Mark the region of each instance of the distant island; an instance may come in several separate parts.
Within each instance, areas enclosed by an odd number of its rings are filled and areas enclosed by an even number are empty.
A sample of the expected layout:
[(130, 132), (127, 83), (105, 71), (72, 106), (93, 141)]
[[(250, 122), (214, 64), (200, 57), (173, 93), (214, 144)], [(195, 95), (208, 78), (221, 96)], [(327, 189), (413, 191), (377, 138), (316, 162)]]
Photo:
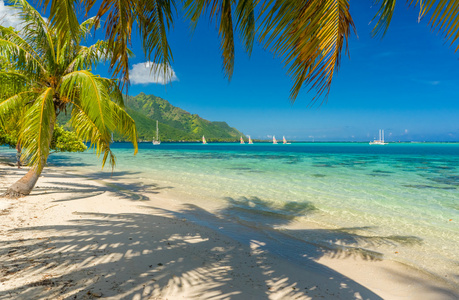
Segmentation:
[[(172, 105), (166, 100), (154, 95), (148, 95), (141, 93), (135, 97), (129, 96), (125, 97), (125, 104), (126, 110), (135, 121), (138, 133), (138, 137), (140, 141), (152, 141), (156, 134), (156, 120), (159, 120), (159, 126), (160, 140), (163, 142), (176, 142), (181, 141), (185, 142), (200, 141), (203, 135), (211, 142), (237, 142), (241, 136), (245, 136), (242, 132), (230, 126), (225, 122), (209, 121), (202, 118), (196, 114), (192, 114), (178, 107)], [(62, 114), (58, 118), (60, 124), (66, 124), (71, 116)], [(113, 138), (116, 141), (124, 141), (123, 137), (116, 133)]]
[[(156, 134), (156, 119), (159, 123), (160, 141), (196, 141), (201, 139), (203, 134), (208, 141), (235, 141), (245, 135), (236, 129), (231, 127), (225, 122), (211, 122), (200, 117), (196, 114), (192, 114), (178, 107), (175, 107), (166, 100), (154, 95), (148, 95), (141, 93), (134, 97), (129, 96), (125, 98), (126, 110), (135, 121), (137, 127), (139, 139), (145, 141), (151, 141)], [(121, 137), (114, 136), (114, 140), (121, 140)]]

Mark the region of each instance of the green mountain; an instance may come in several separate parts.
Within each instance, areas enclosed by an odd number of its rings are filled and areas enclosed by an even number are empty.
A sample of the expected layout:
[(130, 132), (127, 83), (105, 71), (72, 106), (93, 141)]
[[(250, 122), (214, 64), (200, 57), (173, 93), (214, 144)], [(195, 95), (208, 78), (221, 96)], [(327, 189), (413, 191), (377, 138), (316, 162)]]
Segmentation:
[(236, 129), (231, 127), (225, 122), (211, 122), (200, 117), (196, 114), (192, 114), (180, 108), (171, 105), (168, 101), (153, 95), (146, 95), (142, 93), (134, 97), (127, 97), (125, 100), (126, 109), (136, 123), (139, 139), (150, 141), (156, 136), (156, 120), (159, 120), (160, 141), (198, 141), (204, 135), (208, 141), (236, 141), (244, 134)]
[[(196, 114), (192, 114), (180, 108), (174, 106), (164, 99), (151, 95), (147, 95), (141, 93), (134, 97), (129, 96), (125, 98), (125, 104), (126, 110), (135, 121), (138, 132), (139, 139), (143, 141), (152, 141), (156, 134), (156, 119), (159, 123), (160, 141), (199, 141), (204, 134), (207, 141), (236, 141), (244, 134), (236, 129), (231, 127), (225, 122), (211, 122), (200, 117)], [(58, 116), (58, 124), (67, 124), (64, 127), (68, 129), (68, 122), (70, 118), (70, 114), (66, 115), (63, 113)], [(119, 141), (124, 140), (120, 135), (114, 134), (114, 140)]]

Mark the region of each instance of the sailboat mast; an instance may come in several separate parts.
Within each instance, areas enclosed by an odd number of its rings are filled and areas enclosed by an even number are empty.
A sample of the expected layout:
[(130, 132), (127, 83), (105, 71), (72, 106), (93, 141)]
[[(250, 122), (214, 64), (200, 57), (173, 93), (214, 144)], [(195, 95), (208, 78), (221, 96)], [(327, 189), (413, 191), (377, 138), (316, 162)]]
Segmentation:
[(159, 140), (159, 134), (158, 123), (158, 119), (156, 122), (156, 140)]

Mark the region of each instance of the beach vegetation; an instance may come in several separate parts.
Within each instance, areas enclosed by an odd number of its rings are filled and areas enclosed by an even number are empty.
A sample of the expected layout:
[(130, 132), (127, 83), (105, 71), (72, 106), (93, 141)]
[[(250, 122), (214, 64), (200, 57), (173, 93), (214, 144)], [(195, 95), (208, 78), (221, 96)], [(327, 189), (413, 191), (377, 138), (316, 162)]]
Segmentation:
[[(56, 124), (53, 133), (50, 149), (55, 152), (81, 152), (86, 151), (87, 147), (82, 140), (78, 137), (76, 133), (72, 131), (65, 130), (63, 126), (60, 126)], [(0, 145), (6, 145), (12, 148), (16, 148), (18, 141), (18, 129), (10, 130), (7, 132), (2, 128), (0, 128)]]
[[(75, 37), (79, 35), (75, 25), (77, 21), (73, 13), (76, 5), (83, 4), (87, 12), (97, 9), (96, 4), (100, 5), (95, 19), (96, 25), (103, 21), (109, 48), (113, 49), (113, 54), (110, 59), (110, 65), (114, 75), (118, 77), (125, 83), (129, 83), (129, 55), (128, 49), (134, 30), (138, 29), (143, 45), (143, 49), (147, 59), (151, 62), (152, 73), (159, 71), (166, 75), (173, 58), (167, 34), (173, 25), (174, 17), (177, 13), (177, 2), (184, 9), (186, 17), (191, 20), (192, 28), (196, 27), (198, 22), (208, 19), (217, 24), (223, 61), (223, 69), (227, 77), (231, 79), (234, 67), (235, 49), (235, 36), (239, 36), (249, 56), (256, 40), (265, 48), (282, 58), (293, 83), (289, 96), (293, 102), (303, 87), (315, 91), (316, 95), (313, 99), (312, 104), (319, 99), (324, 100), (329, 93), (333, 77), (337, 73), (343, 50), (349, 55), (347, 45), (351, 33), (356, 31), (350, 11), (349, 0), (321, 0), (299, 1), (275, 0), (240, 0), (234, 1), (210, 0), (80, 0), (44, 0), (45, 7), (50, 5), (50, 18), (58, 31), (68, 32)], [(433, 30), (439, 30), (447, 41), (454, 45), (459, 36), (459, 1), (431, 0), (406, 1), (408, 5), (419, 10), (419, 21), (426, 16)], [(389, 27), (395, 8), (396, 0), (375, 0), (367, 3), (379, 6), (374, 19), (373, 36), (384, 35)]]
[[(45, 165), (51, 149), (57, 116), (61, 113), (71, 113), (70, 125), (78, 138), (88, 142), (98, 155), (102, 155), (102, 167), (108, 161), (113, 167), (116, 159), (110, 148), (112, 132), (118, 132), (132, 142), (137, 153), (137, 134), (135, 123), (125, 110), (122, 95), (116, 80), (101, 77), (91, 72), (98, 62), (111, 57), (113, 51), (109, 41), (99, 41), (89, 46), (84, 46), (90, 33), (97, 25), (97, 18), (88, 18), (80, 24), (74, 10), (61, 11), (57, 13), (68, 22), (52, 22), (42, 17), (40, 13), (25, 0), (18, 0), (13, 2), (20, 11), (18, 16), (22, 21), (21, 31), (0, 26), (0, 56), (6, 58), (0, 71), (0, 127), (4, 128), (13, 120), (17, 120), (19, 125), (18, 140), (22, 148), (22, 160), (31, 166), (27, 174), (7, 189), (6, 196), (13, 197), (28, 195), (35, 185)], [(62, 145), (57, 140), (56, 147)], [(66, 140), (67, 134), (62, 136)], [(129, 55), (131, 52), (125, 49)]]

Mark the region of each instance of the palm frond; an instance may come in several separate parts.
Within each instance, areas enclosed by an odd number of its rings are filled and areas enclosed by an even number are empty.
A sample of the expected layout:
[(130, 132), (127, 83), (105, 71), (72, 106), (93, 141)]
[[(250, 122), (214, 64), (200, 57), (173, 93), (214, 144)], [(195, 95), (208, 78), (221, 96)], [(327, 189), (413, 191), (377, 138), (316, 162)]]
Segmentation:
[(373, 37), (378, 36), (376, 35), (380, 34), (384, 36), (388, 29), (395, 9), (396, 1), (397, 0), (377, 0), (376, 2), (375, 0), (375, 5), (381, 3), (381, 4), (375, 16), (374, 16), (372, 21), (376, 19), (378, 19), (378, 20), (372, 31), (372, 33)]
[[(135, 14), (136, 0), (103, 0), (96, 16), (96, 24), (98, 25), (101, 19), (104, 15), (108, 14), (104, 27), (106, 31), (106, 37), (108, 41), (109, 48), (113, 49), (113, 55), (110, 62), (110, 68), (113, 72), (114, 76), (118, 77), (122, 77), (124, 83), (129, 82), (129, 63), (127, 49), (131, 42), (131, 36), (133, 28), (133, 24), (136, 18)], [(89, 11), (95, 3), (95, 0), (82, 0), (86, 7), (86, 11)]]
[(134, 149), (134, 155), (138, 152), (137, 136), (137, 132), (134, 120), (127, 113), (123, 108), (114, 102), (111, 102), (110, 105), (113, 112), (113, 117), (115, 120), (115, 124), (117, 124), (116, 131), (123, 135), (123, 136), (127, 138), (133, 143)]
[[(433, 30), (437, 30), (443, 33), (445, 40), (450, 42), (451, 46), (455, 44), (459, 37), (459, 1), (455, 0), (409, 0), (408, 2), (411, 7), (419, 7), (419, 16), (418, 21), (424, 17), (430, 15), (429, 22)], [(378, 18), (378, 21), (373, 30), (373, 35), (375, 35), (382, 32), (384, 34), (388, 29), (393, 13), (394, 13), (396, 0), (379, 0), (375, 2), (381, 4), (377, 14), (374, 18)], [(459, 44), (455, 49), (455, 51), (459, 50)]]
[(23, 21), (22, 26), (23, 24), (22, 34), (25, 40), (36, 49), (44, 50), (44, 52), (38, 54), (43, 57), (45, 57), (49, 60), (55, 62), (56, 58), (53, 37), (54, 32), (53, 32), (52, 28), (48, 27), (47, 23), (38, 11), (25, 0), (15, 0), (11, 2), (13, 2), (15, 7), (19, 8), (20, 14), (19, 12), (20, 17)]
[(96, 17), (92, 17), (82, 22), (79, 26), (79, 41), (85, 40), (86, 38), (90, 33), (93, 28), (97, 29), (98, 25), (97, 21), (98, 22)]
[(40, 57), (39, 56), (39, 55), (31, 45), (26, 41), (24, 39), (17, 31), (12, 28), (7, 28), (0, 25), (0, 37), (1, 37), (21, 47), (36, 58)]
[(0, 106), (0, 127), (5, 127), (5, 124), (10, 121), (10, 116), (25, 107), (27, 103), (33, 101), (37, 95), (37, 93), (33, 91), (24, 91), (15, 94), (8, 97), (4, 97), (7, 95), (1, 95)]
[(110, 133), (114, 131), (115, 127), (114, 121), (111, 117), (109, 92), (109, 88), (106, 81), (95, 75), (85, 70), (80, 70), (68, 74), (63, 77), (59, 90), (60, 94), (80, 106), (97, 127), (102, 139), (109, 141), (111, 140), (111, 135)]
[[(170, 73), (166, 71), (173, 59), (172, 53), (167, 38), (167, 32), (172, 26), (173, 20), (172, 18), (173, 14), (176, 10), (174, 0), (138, 0), (137, 2), (136, 11), (137, 21), (142, 39), (143, 47), (148, 61), (154, 62), (152, 65), (152, 73), (162, 72), (166, 77)], [(170, 78), (166, 78), (167, 82)]]
[(79, 138), (86, 141), (90, 141), (90, 148), (94, 148), (98, 157), (100, 157), (101, 153), (104, 153), (102, 161), (102, 169), (105, 165), (106, 161), (108, 157), (110, 158), (109, 163), (114, 169), (116, 162), (115, 157), (113, 153), (110, 148), (111, 136), (108, 140), (105, 132), (101, 131), (99, 126), (95, 123), (85, 110), (76, 102), (72, 102), (73, 107), (71, 120), (70, 121), (72, 127), (77, 134)]
[(69, 62), (65, 70), (66, 74), (67, 73), (80, 70), (90, 69), (94, 66), (97, 66), (99, 62), (109, 60), (111, 56), (111, 50), (108, 45), (108, 42), (104, 41), (99, 41), (94, 44), (88, 47), (81, 46), (71, 62)]
[(343, 44), (347, 43), (352, 28), (355, 32), (355, 27), (349, 12), (349, 4), (347, 0), (330, 0), (300, 1), (290, 0), (286, 1), (280, 0), (269, 0), (264, 3), (262, 9), (263, 20), (258, 30), (262, 33), (259, 40), (277, 54), (284, 57), (284, 62), (294, 82), (290, 95), (291, 101), (295, 100), (303, 85), (316, 90), (316, 95), (313, 99), (313, 104), (322, 94), (328, 95), (333, 77), (338, 68)]
[[(431, 15), (429, 22), (433, 28), (431, 29), (436, 29), (443, 33), (446, 40), (449, 41), (451, 46), (456, 42), (459, 37), (459, 1), (429, 0), (425, 0), (423, 1), (417, 0), (415, 5), (420, 5), (420, 18), (430, 13)], [(459, 51), (459, 44), (458, 44), (454, 51)], [(414, 0), (410, 3), (413, 4)]]
[[(60, 0), (58, 1), (51, 1), (50, 16), (51, 24), (60, 38), (61, 39), (68, 35), (75, 41), (79, 39), (80, 35), (80, 25), (78, 21), (77, 17), (75, 13), (75, 6), (74, 4), (75, 0)], [(50, 0), (40, 0), (40, 3), (44, 3), (44, 8), (48, 7)]]
[[(27, 91), (29, 87), (28, 86), (30, 79), (26, 76), (17, 72), (13, 71), (6, 71), (0, 70), (0, 99), (5, 99), (24, 91)], [(4, 101), (0, 100), (0, 104)]]
[(23, 155), (32, 166), (37, 167), (42, 167), (45, 162), (49, 154), (50, 145), (56, 117), (53, 100), (54, 90), (51, 88), (47, 88), (38, 96), (34, 104), (26, 111), (21, 128), (19, 137), (19, 141), (23, 147)]
[(245, 48), (250, 56), (252, 50), (255, 37), (255, 17), (254, 10), (256, 5), (258, 1), (250, 0), (240, 0), (237, 5), (236, 10), (237, 21), (236, 26), (240, 33), (240, 37), (244, 42)]
[(46, 69), (43, 65), (37, 54), (33, 49), (34, 48), (22, 39), (18, 39), (16, 35), (11, 33), (5, 34), (6, 32), (5, 28), (1, 27), (0, 30), (0, 56), (7, 57), (9, 58), (9, 61), (14, 63), (14, 69), (19, 71), (24, 72), (29, 76), (33, 78), (47, 73)]
[[(187, 0), (185, 3), (186, 14), (190, 19), (192, 23), (193, 29), (196, 27), (201, 15), (209, 9), (210, 20), (213, 21), (214, 19), (217, 24), (221, 42), (220, 46), (223, 60), (223, 68), (227, 77), (231, 79), (234, 67), (234, 38), (232, 14), (232, 0)], [(242, 14), (240, 17), (240, 24), (244, 19)], [(240, 12), (245, 12), (241, 6), (240, 8)]]

